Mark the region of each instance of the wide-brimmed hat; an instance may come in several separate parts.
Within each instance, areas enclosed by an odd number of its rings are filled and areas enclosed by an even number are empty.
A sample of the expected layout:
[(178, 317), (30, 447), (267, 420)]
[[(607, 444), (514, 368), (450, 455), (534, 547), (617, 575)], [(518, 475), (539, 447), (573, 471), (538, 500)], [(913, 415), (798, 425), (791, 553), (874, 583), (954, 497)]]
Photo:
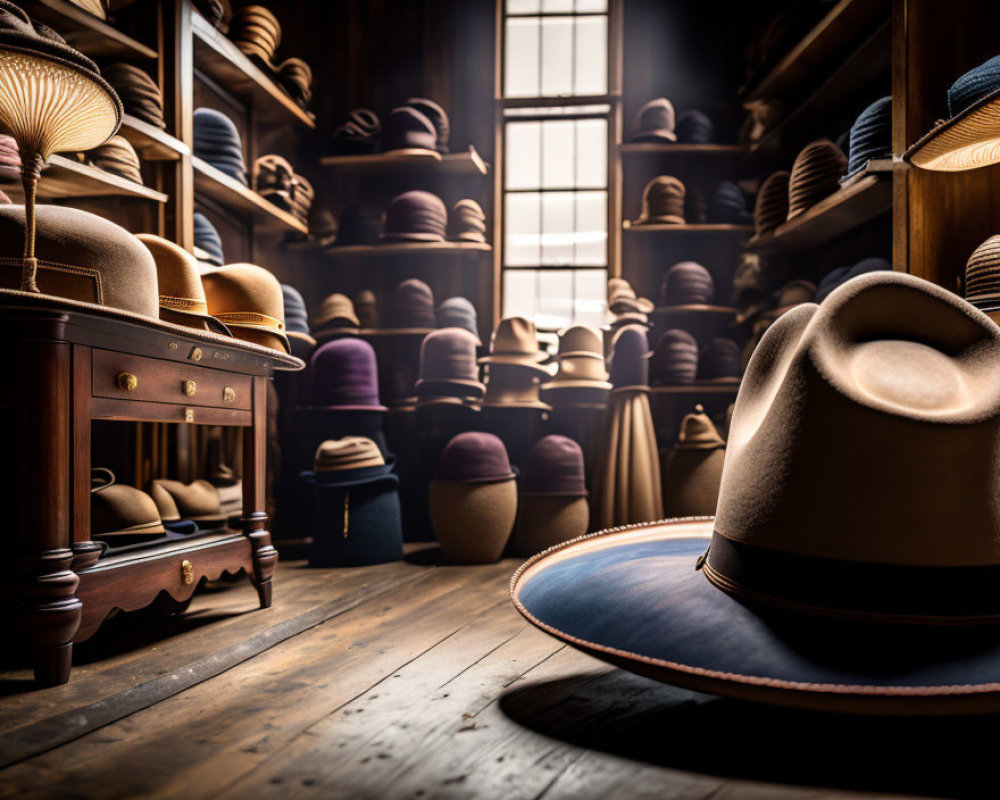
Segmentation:
[[(893, 269), (891, 263), (886, 259), (879, 257), (870, 257), (861, 260), (852, 266), (841, 267), (833, 270), (826, 275), (817, 287), (812, 302), (820, 303), (837, 288), (855, 277), (870, 272)], [(967, 299), (982, 310), (985, 310), (969, 298), (967, 293)], [(802, 297), (807, 293), (809, 287), (804, 287)], [(968, 280), (968, 270), (966, 276)]]
[(448, 222), (448, 240), (453, 241), (460, 241), (486, 243), (486, 218), (482, 208), (476, 201), (468, 198), (458, 201), (453, 207)]
[(221, 238), (216, 228), (202, 212), (195, 211), (193, 216), (194, 226), (194, 252), (199, 261), (206, 262), (214, 266), (223, 266), (225, 260)]
[(249, 4), (236, 9), (230, 19), (228, 36), (245, 55), (254, 57), (271, 67), (275, 51), (281, 42), (281, 26), (274, 14), (266, 7), (254, 4)]
[(659, 305), (664, 306), (709, 305), (715, 300), (715, 284), (711, 274), (703, 265), (693, 261), (682, 261), (671, 266), (664, 275), (661, 282)]
[(196, 108), (193, 113), (193, 124), (194, 154), (222, 172), (243, 184), (248, 185), (245, 162), (240, 134), (232, 120), (224, 114), (212, 108)]
[(675, 176), (663, 175), (654, 178), (644, 187), (641, 215), (632, 223), (636, 225), (664, 223), (685, 224), (685, 202), (686, 190), (684, 184)]
[(478, 338), (478, 318), (475, 306), (465, 297), (457, 296), (445, 299), (437, 307), (435, 311), (436, 327), (441, 328), (457, 327), (467, 330)]
[(160, 88), (150, 75), (135, 65), (119, 62), (102, 67), (102, 75), (112, 85), (122, 101), (125, 111), (139, 119), (161, 129), (165, 127), (162, 98)]
[(731, 181), (722, 181), (716, 187), (707, 205), (707, 218), (709, 223), (743, 225), (750, 223), (752, 218), (747, 208), (746, 196), (737, 184)]
[(417, 110), (432, 122), (435, 132), (435, 149), (440, 153), (444, 154), (449, 152), (450, 125), (448, 116), (444, 108), (434, 101), (424, 98), (414, 97), (407, 100), (406, 105)]
[(741, 369), (741, 348), (734, 340), (724, 337), (717, 337), (710, 340), (702, 349), (699, 355), (697, 376), (699, 381), (718, 382), (734, 382), (739, 380)]
[(489, 407), (532, 408), (542, 410), (551, 410), (550, 406), (539, 399), (539, 374), (533, 370), (527, 370), (518, 364), (495, 363), (489, 366), (486, 379), (486, 392), (483, 405)]
[(289, 284), (281, 284), (283, 299), (284, 318), (287, 334), (291, 336), (292, 334), (310, 336), (310, 332), (307, 308), (303, 297), (297, 289)]
[[(878, 272), (856, 278), (833, 292), (821, 306), (803, 305), (774, 322), (754, 354), (734, 411), (716, 520), (661, 523), (580, 540), (536, 557), (514, 577), (513, 602), (534, 624), (595, 655), (632, 670), (693, 689), (760, 701), (862, 713), (990, 713), (1000, 707), (996, 634), (1000, 603), (993, 575), (1000, 560), (1000, 500), (992, 489), (1000, 446), (1000, 330), (970, 304), (946, 290), (907, 274)], [(864, 429), (864, 447), (843, 447)]]
[(345, 328), (360, 328), (360, 321), (355, 312), (353, 303), (348, 296), (340, 293), (332, 293), (323, 300), (319, 315), (312, 325), (312, 329), (319, 338), (322, 329), (334, 329), (336, 333)]
[(965, 272), (964, 291), (967, 300), (996, 321), (1000, 318), (1000, 235), (992, 235), (975, 249), (968, 259)]
[(683, 113), (677, 118), (676, 126), (677, 142), (687, 144), (709, 144), (713, 142), (714, 136), (714, 126), (709, 116), (698, 110), (690, 110)]
[(629, 141), (636, 142), (673, 142), (677, 140), (677, 136), (675, 132), (675, 112), (672, 103), (667, 99), (662, 97), (651, 100), (644, 104), (637, 114), (635, 119), (633, 132), (629, 136)]
[(892, 101), (890, 95), (877, 100), (861, 112), (851, 127), (849, 135), (849, 146), (846, 179), (864, 169), (871, 160), (892, 156)]
[(614, 390), (648, 387), (649, 381), (649, 361), (651, 356), (646, 329), (638, 325), (628, 325), (618, 330), (612, 342), (612, 352), (609, 364), (609, 377)]
[(754, 213), (754, 222), (755, 232), (758, 236), (769, 233), (787, 220), (789, 205), (789, 196), (788, 192), (791, 173), (785, 170), (772, 173), (764, 180), (758, 192)]
[(797, 155), (792, 168), (789, 181), (789, 201), (788, 220), (792, 219), (810, 208), (840, 188), (840, 176), (844, 173), (847, 163), (846, 157), (837, 145), (829, 139), (820, 139), (809, 144)]
[(352, 204), (342, 211), (339, 220), (339, 232), (334, 246), (346, 246), (374, 244), (378, 241), (381, 223), (379, 214), (371, 209), (359, 204)]
[(682, 420), (677, 442), (667, 455), (663, 477), (665, 513), (671, 517), (686, 517), (715, 515), (725, 456), (725, 441), (710, 418), (700, 404)]
[(431, 288), (420, 279), (407, 279), (400, 283), (395, 289), (390, 299), (388, 314), (382, 321), (385, 328), (415, 329), (431, 329), (435, 327), (434, 298)]
[(228, 517), (222, 510), (218, 489), (207, 480), (199, 479), (187, 484), (176, 480), (156, 479), (151, 482), (150, 494), (156, 505), (161, 519), (165, 522), (172, 522), (184, 519), (193, 521), (201, 527), (212, 527), (224, 525)]
[(90, 496), (91, 516), (90, 524), (92, 537), (119, 544), (158, 538), (166, 533), (156, 505), (151, 496), (134, 487), (117, 483), (114, 474), (109, 470), (101, 468), (93, 470)]
[(998, 105), (1000, 98), (1000, 56), (995, 56), (962, 75), (950, 87), (947, 94), (949, 119), (940, 123), (911, 146), (903, 157), (920, 168), (939, 171), (957, 171), (997, 164), (1000, 152), (1000, 130), (997, 125)]
[(385, 240), (429, 242), (444, 241), (447, 227), (447, 210), (442, 200), (435, 194), (421, 190), (411, 190), (395, 197), (387, 209), (381, 238)]
[(230, 329), (234, 336), (263, 346), (290, 352), (290, 345), (285, 331), (283, 297), (280, 283), (267, 269), (251, 264), (239, 263), (225, 266), (202, 276), (209, 313), (221, 321)]
[(159, 317), (163, 320), (188, 327), (231, 335), (225, 325), (209, 314), (206, 297), (196, 259), (188, 252), (174, 243), (153, 234), (139, 234), (135, 237), (146, 246), (155, 261), (159, 296)]
[(381, 131), (381, 140), (383, 152), (401, 155), (426, 155), (440, 160), (440, 155), (437, 151), (437, 132), (433, 122), (425, 115), (412, 106), (402, 106), (392, 110), (386, 118)]
[[(159, 318), (156, 264), (148, 248), (127, 230), (100, 216), (65, 206), (38, 205), (35, 217), (35, 251), (38, 263), (36, 280), (41, 294), (88, 304), (99, 311), (118, 310), (138, 314), (155, 320)], [(15, 289), (20, 285), (25, 227), (25, 210), (23, 205), (1, 205), (0, 210), (0, 288)]]
[(346, 121), (335, 130), (333, 136), (333, 153), (340, 155), (355, 155), (375, 153), (378, 149), (381, 126), (379, 118), (375, 112), (366, 108), (360, 108), (350, 112)]
[(493, 334), (490, 354), (478, 360), (482, 364), (508, 364), (528, 368), (547, 375), (552, 374), (540, 363), (547, 358), (547, 354), (539, 348), (535, 322), (523, 317), (509, 317), (501, 320)]
[(369, 342), (355, 337), (345, 337), (324, 343), (312, 353), (309, 370), (311, 382), (311, 402), (313, 406), (337, 410), (387, 411), (380, 401), (378, 387), (378, 368), (375, 350)]
[(697, 376), (699, 359), (697, 341), (689, 332), (678, 329), (671, 329), (664, 332), (659, 338), (650, 360), (650, 380), (653, 385), (685, 385), (694, 383)]
[(482, 397), (485, 393), (485, 386), (479, 379), (479, 372), (476, 361), (477, 338), (467, 330), (456, 328), (446, 328), (433, 331), (425, 336), (421, 345), (419, 375), (415, 385), (417, 396), (422, 399), (433, 397)]

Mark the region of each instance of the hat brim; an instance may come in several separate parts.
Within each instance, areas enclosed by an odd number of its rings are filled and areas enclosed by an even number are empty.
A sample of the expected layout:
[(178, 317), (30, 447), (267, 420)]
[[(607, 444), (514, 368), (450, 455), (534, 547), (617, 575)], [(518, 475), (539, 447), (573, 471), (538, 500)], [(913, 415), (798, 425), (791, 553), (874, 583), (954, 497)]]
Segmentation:
[[(201, 329), (211, 331), (227, 337), (232, 337), (232, 334), (226, 325), (216, 318), (206, 314), (201, 314), (179, 310), (174, 308), (167, 308), (160, 306), (161, 319), (165, 321), (172, 321), (168, 318), (172, 315), (190, 319), (192, 323), (196, 321), (203, 323), (207, 327)], [(178, 321), (175, 323), (186, 327), (196, 327), (193, 325), (189, 325), (183, 322)]]
[(484, 365), (495, 364), (521, 367), (546, 376), (550, 377), (555, 373), (552, 368), (543, 364), (548, 358), (548, 354), (540, 351), (535, 354), (495, 354), (482, 357), (477, 360), (477, 364)]
[(379, 235), (380, 242), (415, 242), (434, 243), (446, 241), (445, 237), (441, 235), (431, 233), (409, 232), (386, 232)]
[(1000, 163), (1000, 88), (985, 96), (957, 115), (934, 128), (914, 143), (903, 155), (904, 160), (920, 168), (932, 171), (961, 171), (983, 167)]
[(868, 714), (918, 715), (997, 712), (1000, 708), (1000, 646), (994, 626), (931, 626), (861, 623), (786, 612), (741, 601), (714, 586), (696, 567), (713, 533), (712, 518), (665, 521), (586, 536), (545, 551), (527, 562), (511, 579), (511, 597), (515, 606), (532, 624), (585, 652), (627, 670), (688, 689), (752, 701), (819, 710)]
[(628, 139), (629, 143), (673, 143), (677, 141), (677, 137), (674, 131), (667, 129), (651, 129), (647, 130), (639, 130), (630, 135)]

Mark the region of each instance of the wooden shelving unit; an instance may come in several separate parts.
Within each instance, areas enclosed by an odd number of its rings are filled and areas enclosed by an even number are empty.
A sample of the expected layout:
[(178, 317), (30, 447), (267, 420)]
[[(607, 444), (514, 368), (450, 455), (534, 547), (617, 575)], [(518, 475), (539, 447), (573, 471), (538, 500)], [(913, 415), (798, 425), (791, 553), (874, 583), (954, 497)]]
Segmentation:
[(66, 0), (24, 0), (20, 4), (30, 16), (54, 28), (75, 48), (95, 59), (154, 60), (158, 57), (156, 50), (129, 37), (113, 26)]
[(340, 171), (368, 171), (377, 173), (394, 171), (423, 170), (465, 176), (486, 176), (489, 172), (489, 165), (485, 163), (473, 146), (466, 151), (446, 154), (438, 158), (427, 155), (418, 154), (396, 155), (392, 153), (378, 153), (366, 155), (339, 155), (323, 157), (320, 161), (322, 166)]
[(492, 246), (487, 243), (453, 242), (434, 242), (430, 243), (412, 242), (386, 242), (373, 245), (358, 245), (332, 246), (323, 250), (327, 257), (338, 259), (343, 258), (375, 258), (388, 256), (431, 255), (451, 256), (476, 254), (492, 252)]
[(662, 318), (694, 315), (699, 316), (706, 316), (735, 317), (739, 310), (734, 307), (718, 305), (674, 305), (672, 306), (657, 306), (649, 315)]
[(191, 153), (190, 148), (182, 142), (159, 128), (133, 116), (125, 113), (120, 134), (130, 142), (143, 161), (175, 161)]
[(258, 115), (258, 122), (286, 123), (291, 119), (308, 128), (315, 128), (315, 122), (311, 115), (295, 103), (265, 71), (240, 51), (235, 45), (198, 13), (191, 13), (191, 27), (194, 38), (194, 61), (196, 73), (201, 72), (236, 96), (247, 99), (253, 106)]
[(633, 233), (656, 233), (671, 234), (681, 236), (688, 235), (711, 234), (725, 235), (741, 237), (749, 235), (753, 232), (753, 225), (713, 224), (673, 224), (667, 223), (645, 224), (635, 224), (625, 219), (622, 226), (623, 230)]
[(193, 156), (194, 184), (196, 194), (202, 194), (213, 199), (228, 208), (253, 218), (261, 230), (270, 231), (284, 229), (308, 235), (308, 227), (293, 215), (271, 203), (244, 185), (197, 157)]
[[(59, 155), (52, 155), (44, 169), (36, 191), (40, 199), (50, 200), (76, 198), (121, 197), (166, 204), (169, 199), (168, 195), (122, 177)], [(8, 193), (20, 195), (21, 191), (20, 181), (4, 181), (2, 188)]]
[(738, 158), (745, 154), (745, 148), (736, 144), (696, 144), (633, 142), (627, 142), (619, 145), (618, 149), (621, 154), (627, 156), (653, 155), (665, 157), (687, 157)]

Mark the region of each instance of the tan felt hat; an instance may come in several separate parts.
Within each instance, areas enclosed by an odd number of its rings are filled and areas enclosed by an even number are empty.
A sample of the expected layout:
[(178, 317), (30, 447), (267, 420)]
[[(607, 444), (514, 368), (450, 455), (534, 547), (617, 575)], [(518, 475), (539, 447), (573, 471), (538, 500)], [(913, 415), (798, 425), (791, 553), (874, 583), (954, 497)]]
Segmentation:
[(207, 480), (199, 479), (189, 484), (174, 480), (164, 479), (156, 479), (151, 482), (150, 494), (156, 505), (162, 520), (171, 521), (190, 519), (204, 527), (210, 525), (223, 525), (228, 516), (222, 512), (218, 489)]
[(639, 218), (632, 223), (636, 225), (661, 223), (678, 224), (685, 224), (685, 203), (686, 189), (683, 183), (674, 176), (663, 175), (654, 178), (647, 184), (643, 192), (641, 213)]
[(492, 338), (490, 354), (478, 360), (482, 364), (511, 364), (530, 368), (546, 374), (551, 374), (539, 364), (547, 358), (547, 354), (539, 348), (536, 326), (532, 321), (522, 317), (510, 317), (501, 320)]
[(725, 442), (701, 405), (697, 405), (693, 413), (686, 415), (683, 419), (677, 443), (667, 456), (663, 478), (664, 482), (664, 508), (668, 517), (686, 517), (710, 515), (715, 514), (725, 457)]
[(91, 536), (109, 539), (139, 537), (157, 538), (165, 532), (156, 504), (149, 495), (134, 487), (116, 483), (114, 474), (110, 470), (98, 469), (94, 473), (105, 473), (107, 478), (103, 480), (92, 480), (91, 497)]
[(280, 284), (273, 274), (261, 267), (245, 263), (227, 265), (202, 276), (209, 312), (229, 328), (235, 337), (278, 350), (291, 351), (285, 330), (283, 296)]
[(375, 442), (366, 437), (356, 436), (349, 436), (336, 440), (327, 440), (321, 443), (317, 449), (314, 460), (314, 468), (316, 472), (352, 470), (386, 465), (385, 459)]

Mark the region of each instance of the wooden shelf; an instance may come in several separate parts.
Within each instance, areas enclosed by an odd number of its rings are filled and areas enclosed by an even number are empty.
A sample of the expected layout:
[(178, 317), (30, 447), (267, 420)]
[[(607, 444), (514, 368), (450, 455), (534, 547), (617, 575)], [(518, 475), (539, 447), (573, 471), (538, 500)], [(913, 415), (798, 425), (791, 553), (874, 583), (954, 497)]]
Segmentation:
[(334, 258), (366, 258), (403, 255), (453, 255), (487, 253), (492, 251), (492, 247), (487, 243), (453, 242), (388, 242), (372, 245), (361, 245), (331, 246), (324, 251), (327, 256)]
[(194, 67), (234, 95), (251, 99), (260, 121), (276, 124), (296, 121), (309, 128), (315, 128), (315, 120), (290, 98), (278, 84), (262, 69), (244, 54), (228, 39), (197, 12), (191, 12), (191, 26), (194, 37)]
[(255, 219), (263, 230), (290, 230), (308, 235), (308, 227), (293, 215), (276, 206), (236, 180), (217, 169), (195, 155), (192, 159), (194, 171), (195, 195), (201, 194), (212, 198), (228, 208)]
[[(54, 155), (49, 158), (38, 184), (37, 194), (39, 198), (48, 200), (72, 198), (99, 197), (122, 197), (164, 203), (169, 199), (167, 195), (150, 188), (92, 166), (58, 155)], [(0, 185), (7, 194), (23, 196), (20, 181), (7, 178)]]
[(174, 161), (191, 152), (187, 145), (159, 128), (125, 113), (120, 134), (130, 142), (143, 161)]
[(674, 224), (666, 223), (644, 224), (636, 224), (627, 220), (623, 222), (623, 230), (635, 233), (670, 233), (678, 235), (705, 234), (718, 234), (738, 236), (746, 236), (753, 232), (753, 225), (713, 224)]
[(732, 382), (700, 383), (682, 385), (660, 386), (650, 386), (651, 394), (668, 395), (699, 395), (722, 394), (737, 394), (741, 382), (737, 380)]
[(756, 237), (746, 244), (748, 249), (760, 252), (779, 250), (795, 251), (816, 248), (889, 211), (892, 203), (892, 191), (891, 172), (872, 172), (847, 185), (791, 220), (779, 226), (774, 232)]
[(66, 0), (24, 0), (19, 3), (31, 17), (51, 27), (63, 36), (72, 47), (95, 59), (157, 59), (157, 51), (131, 38), (104, 21)]
[(650, 316), (667, 317), (673, 316), (696, 315), (714, 315), (730, 317), (735, 316), (738, 312), (737, 308), (728, 306), (712, 305), (702, 305), (688, 305), (658, 306), (651, 312)]
[(748, 94), (744, 102), (749, 103), (760, 100), (786, 96), (804, 84), (815, 82), (815, 71), (827, 64), (834, 62), (840, 53), (853, 42), (857, 41), (864, 30), (874, 28), (876, 24), (889, 19), (892, 4), (887, 0), (839, 0), (820, 22), (782, 58)]
[(395, 155), (391, 153), (379, 153), (363, 155), (339, 155), (322, 157), (320, 161), (322, 166), (342, 171), (396, 171), (425, 170), (463, 176), (486, 176), (489, 172), (489, 167), (472, 146), (466, 151), (446, 154), (439, 158), (435, 158), (423, 155)]
[(371, 338), (418, 337), (422, 338), (436, 329), (430, 328), (416, 328), (370, 329), (362, 328), (357, 330), (357, 335), (362, 338)]
[(743, 146), (735, 144), (691, 144), (669, 143), (635, 142), (628, 142), (619, 145), (619, 152), (623, 155), (656, 155), (665, 157), (670, 156), (725, 157), (738, 157), (745, 154), (746, 150)]

